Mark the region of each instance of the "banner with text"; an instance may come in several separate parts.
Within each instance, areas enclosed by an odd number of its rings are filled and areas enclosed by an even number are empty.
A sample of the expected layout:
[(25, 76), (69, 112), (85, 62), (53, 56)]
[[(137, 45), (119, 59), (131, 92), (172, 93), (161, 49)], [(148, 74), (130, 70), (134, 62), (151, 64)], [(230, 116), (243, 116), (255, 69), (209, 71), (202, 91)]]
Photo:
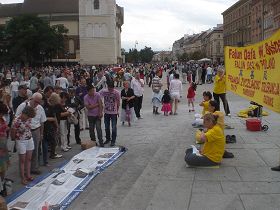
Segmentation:
[(280, 112), (280, 93), (279, 95), (280, 87), (280, 29), (273, 36), (261, 42), (245, 47), (231, 47), (229, 46), (225, 47), (225, 63), (227, 83), (227, 89), (239, 95), (264, 106), (276, 112)]

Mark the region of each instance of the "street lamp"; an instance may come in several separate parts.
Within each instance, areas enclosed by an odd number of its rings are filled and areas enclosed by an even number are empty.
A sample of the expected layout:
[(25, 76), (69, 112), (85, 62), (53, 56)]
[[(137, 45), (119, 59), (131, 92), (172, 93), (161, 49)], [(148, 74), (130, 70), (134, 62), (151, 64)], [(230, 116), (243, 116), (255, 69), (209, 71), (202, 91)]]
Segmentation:
[(136, 39), (135, 44), (135, 49), (137, 50), (138, 41)]
[(44, 60), (45, 51), (41, 50), (43, 51), (40, 51), (41, 59), (41, 65), (43, 68)]
[(65, 54), (66, 62), (66, 68), (68, 66), (69, 58), (69, 56), (70, 54), (68, 50)]

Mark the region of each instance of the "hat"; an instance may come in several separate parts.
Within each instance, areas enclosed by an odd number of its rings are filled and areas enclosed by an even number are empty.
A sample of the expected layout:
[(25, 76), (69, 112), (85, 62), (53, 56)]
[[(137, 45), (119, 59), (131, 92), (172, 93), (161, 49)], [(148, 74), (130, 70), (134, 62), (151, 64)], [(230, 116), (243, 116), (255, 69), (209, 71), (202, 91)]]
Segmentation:
[(29, 88), (25, 85), (19, 85), (18, 88), (18, 90), (23, 89), (27, 89)]

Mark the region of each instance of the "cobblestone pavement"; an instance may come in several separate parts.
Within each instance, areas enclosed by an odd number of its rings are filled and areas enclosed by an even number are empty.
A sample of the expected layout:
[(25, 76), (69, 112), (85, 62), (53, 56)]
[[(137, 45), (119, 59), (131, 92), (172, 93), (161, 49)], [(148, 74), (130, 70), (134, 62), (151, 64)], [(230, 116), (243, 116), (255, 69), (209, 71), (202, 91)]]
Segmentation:
[[(269, 130), (265, 132), (248, 132), (245, 127), (245, 120), (236, 117), (236, 112), (249, 106), (249, 102), (228, 92), (229, 105), (232, 113), (232, 118), (226, 117), (225, 122), (236, 129), (226, 130), (226, 134), (235, 134), (237, 138), (237, 144), (226, 145), (227, 150), (234, 153), (235, 158), (224, 160), (222, 166), (218, 169), (197, 169), (187, 168), (184, 159), (184, 150), (194, 143), (194, 137), (195, 129), (190, 125), (194, 118), (193, 113), (189, 113), (185, 98), (183, 97), (178, 110), (179, 115), (173, 116), (153, 115), (151, 101), (152, 92), (150, 88), (146, 87), (145, 92), (142, 113), (144, 119), (138, 120), (130, 127), (118, 124), (118, 133), (117, 144), (125, 146), (129, 149), (121, 158), (93, 180), (83, 193), (72, 203), (69, 209), (74, 210), (105, 210), (109, 209), (120, 210), (182, 210), (186, 209), (195, 210), (229, 210), (233, 209), (240, 210), (244, 209), (249, 210), (273, 210), (280, 209), (280, 173), (271, 171), (270, 167), (278, 165), (279, 161), (280, 146), (279, 133), (280, 128), (279, 123), (280, 115), (269, 111), (270, 116), (263, 118), (263, 123), (269, 125)], [(12, 166), (9, 170), (8, 177), (15, 179), (15, 190), (20, 188), (17, 165), (18, 157), (13, 153), (12, 158)], [(212, 85), (198, 86), (196, 104), (202, 100), (202, 91), (207, 90), (212, 90)], [(69, 152), (64, 154), (64, 161), (80, 151), (80, 146), (73, 144), (73, 149)], [(50, 168), (42, 167), (45, 172), (61, 163), (63, 159), (50, 162)], [(84, 140), (89, 138), (88, 131), (83, 131), (81, 135)], [(200, 108), (196, 105), (196, 111), (201, 112)], [(184, 93), (189, 85), (184, 85)]]

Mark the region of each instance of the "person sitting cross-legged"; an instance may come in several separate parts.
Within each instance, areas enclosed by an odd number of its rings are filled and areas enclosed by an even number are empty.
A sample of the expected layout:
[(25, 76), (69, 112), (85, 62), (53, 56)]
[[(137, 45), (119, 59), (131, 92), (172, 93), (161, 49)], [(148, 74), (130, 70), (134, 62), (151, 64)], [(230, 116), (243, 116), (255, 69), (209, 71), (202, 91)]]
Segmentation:
[(198, 153), (200, 154), (193, 153), (193, 149), (191, 148), (186, 150), (185, 160), (188, 165), (193, 167), (200, 166), (215, 166), (220, 164), (222, 160), (225, 148), (225, 138), (224, 133), (222, 129), (218, 124), (217, 126), (217, 116), (216, 116), (211, 113), (208, 113), (204, 115), (204, 123), (203, 121), (204, 126), (207, 130), (206, 133), (202, 132), (200, 141), (204, 143), (202, 150)]

